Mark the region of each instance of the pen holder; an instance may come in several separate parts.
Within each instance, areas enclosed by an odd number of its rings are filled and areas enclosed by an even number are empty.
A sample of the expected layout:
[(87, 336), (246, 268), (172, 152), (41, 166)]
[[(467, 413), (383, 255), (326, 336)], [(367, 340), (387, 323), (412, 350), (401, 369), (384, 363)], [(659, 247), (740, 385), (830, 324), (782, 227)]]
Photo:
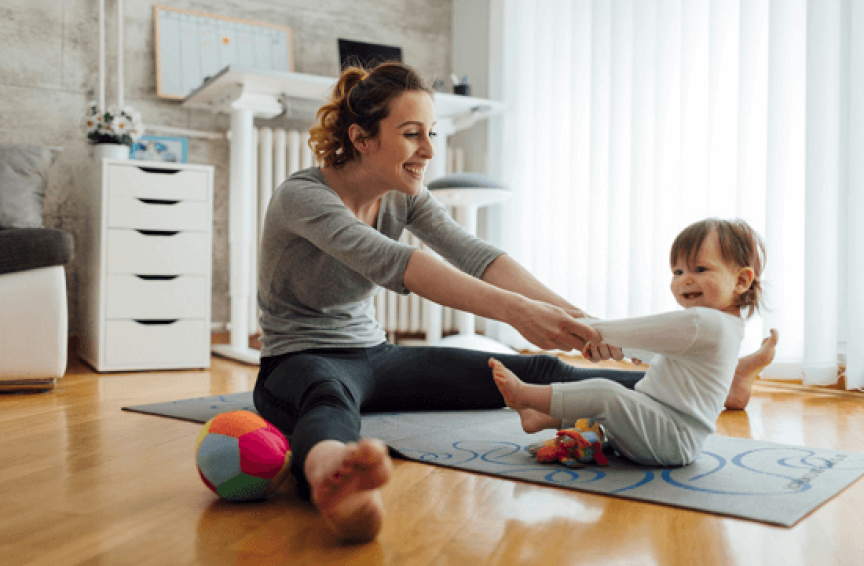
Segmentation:
[(470, 85), (468, 84), (454, 84), (453, 87), (453, 93), (456, 95), (470, 96), (471, 92)]

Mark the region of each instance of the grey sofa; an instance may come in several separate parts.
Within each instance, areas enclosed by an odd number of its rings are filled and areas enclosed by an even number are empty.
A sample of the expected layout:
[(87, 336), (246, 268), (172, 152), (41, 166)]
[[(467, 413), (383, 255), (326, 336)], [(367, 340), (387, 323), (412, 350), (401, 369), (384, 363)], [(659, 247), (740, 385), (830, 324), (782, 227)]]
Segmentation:
[(52, 389), (57, 378), (64, 377), (67, 365), (68, 337), (68, 313), (64, 265), (73, 258), (73, 240), (70, 234), (61, 230), (45, 228), (0, 229), (0, 353), (0, 390), (21, 389)]
[(26, 389), (45, 390), (53, 388), (57, 378), (65, 376), (68, 353), (68, 313), (65, 270), (64, 266), (72, 259), (74, 251), (73, 237), (63, 230), (42, 227), (42, 204), (47, 184), (47, 171), (56, 156), (55, 152), (36, 146), (0, 145), (0, 391)]

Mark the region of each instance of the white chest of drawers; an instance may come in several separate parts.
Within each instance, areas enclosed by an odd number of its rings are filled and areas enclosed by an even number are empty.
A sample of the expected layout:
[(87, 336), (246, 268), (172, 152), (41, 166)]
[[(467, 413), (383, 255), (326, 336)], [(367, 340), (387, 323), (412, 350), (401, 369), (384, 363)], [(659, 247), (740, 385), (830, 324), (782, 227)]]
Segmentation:
[(80, 248), (86, 267), (82, 284), (80, 357), (98, 371), (126, 371), (210, 367), (210, 339), (212, 258), (213, 166), (105, 159), (93, 161), (86, 187), (85, 239)]

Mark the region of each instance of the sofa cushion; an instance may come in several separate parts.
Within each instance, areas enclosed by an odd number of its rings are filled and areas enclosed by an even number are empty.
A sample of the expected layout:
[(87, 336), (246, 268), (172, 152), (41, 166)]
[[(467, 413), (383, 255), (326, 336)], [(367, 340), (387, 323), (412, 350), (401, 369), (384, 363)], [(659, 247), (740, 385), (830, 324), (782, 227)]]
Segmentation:
[(10, 144), (0, 144), (0, 229), (15, 228), (37, 228), (43, 226), (43, 205), (48, 183), (48, 172), (58, 153), (57, 150), (34, 145)]
[(16, 229), (0, 230), (0, 274), (15, 272), (58, 265), (64, 265), (73, 259), (73, 239), (70, 233), (58, 229), (42, 228), (24, 228)]

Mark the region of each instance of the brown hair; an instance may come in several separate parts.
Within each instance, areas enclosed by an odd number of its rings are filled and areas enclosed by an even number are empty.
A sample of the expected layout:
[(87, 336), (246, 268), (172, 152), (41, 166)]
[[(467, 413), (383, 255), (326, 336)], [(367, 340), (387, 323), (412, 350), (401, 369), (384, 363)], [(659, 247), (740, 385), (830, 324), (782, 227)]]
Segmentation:
[(358, 158), (359, 154), (349, 137), (349, 127), (356, 123), (371, 138), (375, 138), (380, 130), (380, 122), (389, 115), (391, 101), (403, 93), (409, 91), (423, 91), (432, 96), (434, 92), (419, 73), (409, 66), (398, 62), (386, 62), (368, 70), (361, 67), (348, 67), (343, 70), (328, 102), (319, 109), (315, 123), (310, 130), (309, 146), (320, 166), (338, 168)]
[(737, 304), (741, 308), (748, 308), (746, 318), (752, 317), (754, 311), (763, 309), (763, 290), (761, 279), (765, 264), (765, 248), (761, 238), (743, 219), (728, 220), (709, 218), (691, 224), (676, 237), (670, 253), (670, 265), (674, 265), (680, 257), (686, 257), (688, 266), (692, 268), (701, 245), (710, 234), (716, 231), (719, 242), (721, 257), (727, 264), (752, 268), (754, 272), (754, 279), (749, 289), (739, 296)]

